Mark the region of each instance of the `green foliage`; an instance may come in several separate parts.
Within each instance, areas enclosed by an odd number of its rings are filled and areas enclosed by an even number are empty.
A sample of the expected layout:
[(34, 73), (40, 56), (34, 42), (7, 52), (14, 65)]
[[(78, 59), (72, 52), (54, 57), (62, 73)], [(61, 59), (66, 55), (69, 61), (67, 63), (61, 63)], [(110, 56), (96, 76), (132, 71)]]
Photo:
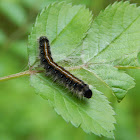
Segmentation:
[[(66, 59), (69, 66), (76, 61), (70, 58), (79, 57), (74, 65), (77, 66), (82, 65), (80, 69), (71, 70), (72, 73), (83, 80), (90, 85), (94, 95), (91, 99), (80, 100), (74, 97), (65, 89), (42, 74), (31, 75), (31, 84), (42, 97), (47, 100), (54, 107), (55, 111), (63, 117), (67, 122), (71, 122), (74, 126), (78, 127), (80, 126), (84, 131), (93, 133), (97, 135), (102, 135), (111, 138), (115, 137), (113, 133), (115, 120), (113, 115), (115, 114), (104, 95), (111, 93), (116, 96), (118, 101), (122, 101), (128, 90), (135, 86), (134, 79), (130, 77), (130, 76), (114, 67), (115, 66), (139, 66), (137, 59), (140, 41), (139, 42), (140, 32), (140, 9), (133, 5), (131, 5), (127, 2), (119, 2), (109, 6), (91, 23), (92, 14), (83, 6), (74, 6), (64, 3), (54, 3), (45, 8), (37, 18), (31, 34), (29, 37), (29, 44), (28, 48), (29, 56), (29, 64), (31, 68), (34, 64), (34, 68), (38, 66), (38, 44), (37, 39), (41, 36), (47, 36), (50, 41), (52, 54), (54, 59), (61, 64), (61, 63), (66, 67), (66, 64), (62, 62)], [(85, 62), (88, 67), (84, 67)]]
[[(38, 96), (34, 95), (34, 91), (31, 87), (28, 82), (29, 78), (27, 76), (3, 82), (0, 83), (0, 140), (27, 140), (31, 139), (40, 140), (47, 140), (45, 139), (54, 140), (78, 140), (76, 139), (84, 140), (108, 140), (104, 137), (99, 137), (93, 134), (89, 134), (84, 132), (81, 128), (76, 128), (70, 123), (66, 123), (61, 116), (57, 115), (53, 109), (50, 106), (47, 101), (43, 99)], [(99, 14), (99, 11), (103, 10), (106, 6), (110, 4), (115, 2), (117, 0), (0, 0), (0, 77), (5, 76), (23, 71), (27, 68), (28, 61), (27, 50), (27, 36), (31, 31), (31, 26), (34, 21), (37, 14), (42, 8), (55, 1), (62, 1), (71, 2), (73, 5), (80, 4), (86, 5), (92, 12), (94, 16)], [(116, 129), (114, 132), (115, 138), (118, 140), (139, 140), (140, 138), (139, 134), (140, 126), (140, 101), (139, 103), (140, 95), (139, 93), (140, 89), (140, 70), (135, 68), (139, 67), (132, 67), (133, 69), (129, 69), (132, 68), (128, 66), (129, 70), (124, 71), (135, 79), (136, 86), (132, 89), (128, 91), (128, 94), (121, 103), (115, 102), (115, 96), (112, 96), (112, 89), (107, 86), (99, 77), (93, 75), (90, 79), (88, 78), (89, 84), (92, 79), (92, 85), (96, 85), (96, 89), (105, 94), (112, 103), (114, 109), (116, 113), (115, 117), (117, 122)], [(68, 64), (67, 66), (76, 65), (80, 58), (80, 52), (77, 56), (71, 55), (68, 60), (75, 60)], [(84, 70), (73, 70), (71, 72), (83, 79), (84, 81), (88, 80), (83, 78)], [(140, 0), (131, 0), (130, 3), (137, 3), (140, 7)], [(61, 62), (58, 64), (65, 66), (67, 64)], [(82, 47), (78, 47), (76, 50), (80, 51)], [(138, 56), (139, 64), (140, 62), (140, 52)], [(127, 59), (131, 58), (129, 54), (126, 58)], [(93, 64), (97, 67), (101, 67), (102, 66)], [(133, 64), (136, 64), (135, 60)]]
[(135, 4), (129, 4), (129, 2), (119, 2), (109, 6), (102, 12), (99, 15), (94, 21), (88, 33), (88, 35), (84, 41), (83, 46), (84, 50), (85, 50), (83, 54), (83, 61), (85, 62), (94, 63), (98, 63), (102, 64), (106, 63), (114, 65), (125, 66), (138, 66), (140, 65), (137, 60), (137, 55), (140, 48), (139, 43), (140, 45), (140, 8), (137, 8)]
[[(30, 65), (34, 64), (36, 60), (36, 56), (38, 55), (37, 49), (38, 44), (37, 39), (39, 39), (39, 37), (44, 35), (48, 37), (50, 41), (51, 45), (51, 49), (53, 53), (54, 58), (58, 61), (63, 60), (76, 49), (76, 47), (80, 44), (82, 39), (86, 36), (86, 32), (89, 28), (91, 22), (92, 16), (90, 12), (83, 6), (73, 6), (69, 4), (67, 5), (64, 3), (53, 3), (55, 4), (51, 5), (42, 11), (40, 15), (38, 16), (34, 27), (30, 36), (29, 37), (29, 45), (28, 50), (30, 55), (29, 59)], [(31, 53), (35, 53), (33, 54), (31, 56)]]
[(75, 127), (79, 127), (80, 126), (86, 132), (92, 132), (96, 134), (97, 135), (103, 135), (111, 138), (113, 137), (113, 133), (115, 120), (113, 116), (111, 115), (114, 115), (114, 112), (106, 99), (102, 94), (103, 93), (96, 91), (98, 90), (92, 89), (93, 93), (94, 91), (94, 96), (91, 100), (87, 100), (83, 101), (84, 100), (78, 100), (73, 96), (66, 90), (64, 90), (62, 86), (61, 89), (59, 86), (54, 83), (52, 83), (52, 80), (49, 80), (42, 76), (43, 75), (37, 74), (39, 75), (35, 75), (31, 76), (31, 80), (32, 86), (36, 88), (37, 93), (39, 93), (44, 99), (48, 100), (50, 104), (54, 107), (55, 111), (64, 118), (67, 122), (71, 122)]
[[(103, 65), (99, 64), (101, 65), (91, 65), (90, 68), (90, 72), (95, 76), (107, 86), (107, 88), (113, 89), (112, 90), (113, 94), (116, 96), (118, 101), (120, 102), (125, 96), (128, 90), (134, 87), (135, 85), (134, 81), (133, 81), (134, 79), (127, 74), (122, 71), (118, 71), (117, 68), (110, 66), (112, 65), (105, 64), (107, 65)], [(99, 88), (100, 91), (100, 87), (98, 86), (96, 87)]]

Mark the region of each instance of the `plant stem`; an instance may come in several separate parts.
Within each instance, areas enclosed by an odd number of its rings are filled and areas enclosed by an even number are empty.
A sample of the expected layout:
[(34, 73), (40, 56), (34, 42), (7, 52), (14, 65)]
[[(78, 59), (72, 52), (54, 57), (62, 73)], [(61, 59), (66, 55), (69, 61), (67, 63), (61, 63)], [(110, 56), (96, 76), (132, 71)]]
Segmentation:
[[(45, 71), (41, 70), (26, 70), (28, 71), (21, 72), (7, 76), (2, 77), (0, 78), (0, 82), (12, 79), (24, 76), (33, 74), (37, 73), (41, 73)], [(128, 66), (115, 66), (116, 68), (121, 69), (140, 69), (140, 67)], [(77, 66), (68, 68), (68, 70), (72, 70), (79, 69), (83, 67), (88, 67), (85, 65), (80, 65), (82, 66)]]
[(140, 67), (130, 66), (115, 66), (116, 68), (121, 69), (140, 69)]
[(33, 70), (26, 70), (28, 71), (21, 72), (7, 76), (2, 77), (0, 78), (0, 82), (7, 80), (8, 80), (20, 77), (27, 75), (29, 75), (37, 73), (41, 73), (43, 71), (39, 70), (41, 71)]

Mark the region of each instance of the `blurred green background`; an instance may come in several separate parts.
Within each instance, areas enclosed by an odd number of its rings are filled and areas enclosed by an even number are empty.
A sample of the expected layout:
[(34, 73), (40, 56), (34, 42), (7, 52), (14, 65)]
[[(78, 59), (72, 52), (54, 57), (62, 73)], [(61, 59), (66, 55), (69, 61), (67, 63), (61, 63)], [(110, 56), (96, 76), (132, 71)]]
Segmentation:
[[(76, 128), (69, 123), (67, 123), (59, 116), (55, 112), (49, 105), (47, 101), (36, 95), (34, 89), (30, 87), (29, 80), (29, 76), (19, 78), (3, 82), (0, 83), (0, 140), (65, 140), (65, 139), (69, 140), (73, 139), (74, 140), (80, 139), (81, 140), (105, 140), (106, 138), (96, 136), (93, 134), (86, 134), (81, 128)], [(33, 24), (37, 15), (41, 10), (45, 6), (55, 1), (56, 0), (0, 0), (0, 77), (6, 76), (12, 74), (20, 72), (28, 69), (27, 39), (30, 32)], [(116, 112), (116, 117), (117, 121), (115, 133), (116, 140), (136, 140), (140, 139), (140, 70), (127, 70), (126, 72), (130, 74), (134, 78), (136, 83), (136, 87), (130, 90), (127, 95), (121, 103), (113, 103), (114, 108)], [(116, 1), (114, 0), (65, 0), (68, 2), (73, 2), (73, 4), (85, 4), (89, 9), (93, 11), (94, 19), (99, 13), (102, 10), (108, 5)], [(130, 3), (136, 3), (140, 6), (140, 0), (131, 0)]]

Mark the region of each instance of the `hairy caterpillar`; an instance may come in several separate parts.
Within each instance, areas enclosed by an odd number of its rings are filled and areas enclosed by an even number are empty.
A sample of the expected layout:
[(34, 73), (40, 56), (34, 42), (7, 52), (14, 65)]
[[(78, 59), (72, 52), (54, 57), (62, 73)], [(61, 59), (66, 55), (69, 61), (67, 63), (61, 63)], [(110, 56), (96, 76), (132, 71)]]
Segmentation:
[(92, 91), (90, 90), (88, 85), (86, 84), (81, 80), (76, 77), (53, 61), (53, 57), (52, 59), (50, 48), (49, 41), (46, 36), (41, 36), (39, 39), (40, 58), (41, 63), (46, 71), (47, 75), (49, 75), (53, 77), (57, 81), (66, 87), (74, 93), (77, 95), (75, 96), (82, 97), (91, 98), (92, 96)]

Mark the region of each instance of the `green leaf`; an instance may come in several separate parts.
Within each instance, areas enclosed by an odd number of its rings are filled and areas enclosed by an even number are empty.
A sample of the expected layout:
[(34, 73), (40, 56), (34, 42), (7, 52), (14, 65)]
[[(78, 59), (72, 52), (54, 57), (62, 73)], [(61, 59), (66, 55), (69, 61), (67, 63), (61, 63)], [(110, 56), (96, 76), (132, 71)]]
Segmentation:
[(115, 120), (113, 116), (114, 112), (105, 97), (102, 93), (92, 88), (93, 94), (94, 92), (94, 97), (89, 100), (88, 99), (82, 100), (80, 100), (75, 97), (65, 89), (62, 87), (53, 82), (52, 81), (51, 79), (47, 79), (40, 74), (36, 74), (31, 76), (31, 82), (32, 86), (36, 89), (36, 92), (40, 94), (43, 98), (48, 100), (50, 104), (54, 107), (55, 111), (63, 117), (67, 122), (71, 122), (75, 127), (79, 127), (79, 126), (86, 132), (90, 133), (90, 132), (94, 133), (99, 136), (102, 135), (107, 137), (112, 138), (114, 137), (113, 130), (115, 129), (114, 126)]
[(101, 12), (98, 17), (94, 20), (86, 38), (83, 44), (83, 50), (84, 48), (83, 55), (82, 54), (84, 63), (85, 62), (96, 63), (104, 64), (105, 63), (122, 66), (126, 66), (129, 65), (134, 66), (138, 66), (139, 64), (137, 60), (137, 55), (139, 51), (140, 47), (140, 9), (138, 6), (137, 8), (135, 4), (129, 4), (129, 2), (117, 2), (112, 5), (108, 6), (105, 10), (105, 11)]
[(60, 3), (55, 3), (42, 10), (41, 14), (37, 17), (34, 27), (30, 36), (29, 37), (29, 45), (28, 50), (30, 54), (29, 59), (30, 66), (34, 64), (36, 60), (36, 56), (38, 56), (38, 45), (37, 38), (38, 40), (40, 36), (47, 36), (50, 41), (51, 49), (54, 58), (58, 61), (63, 60), (76, 49), (81, 42), (84, 37), (85, 37), (86, 33), (90, 26), (92, 18), (92, 16), (91, 12), (83, 6), (73, 6), (70, 4), (66, 4), (64, 2)]
[[(95, 76), (101, 81), (110, 89), (112, 89), (113, 94), (116, 96), (118, 101), (120, 102), (125, 96), (128, 90), (134, 87), (135, 86), (135, 82), (133, 81), (134, 79), (127, 74), (122, 71), (118, 71), (117, 68), (115, 68), (109, 65), (91, 65), (89, 69), (91, 70), (88, 70), (94, 74), (94, 76)], [(98, 88), (97, 86), (96, 88)]]

